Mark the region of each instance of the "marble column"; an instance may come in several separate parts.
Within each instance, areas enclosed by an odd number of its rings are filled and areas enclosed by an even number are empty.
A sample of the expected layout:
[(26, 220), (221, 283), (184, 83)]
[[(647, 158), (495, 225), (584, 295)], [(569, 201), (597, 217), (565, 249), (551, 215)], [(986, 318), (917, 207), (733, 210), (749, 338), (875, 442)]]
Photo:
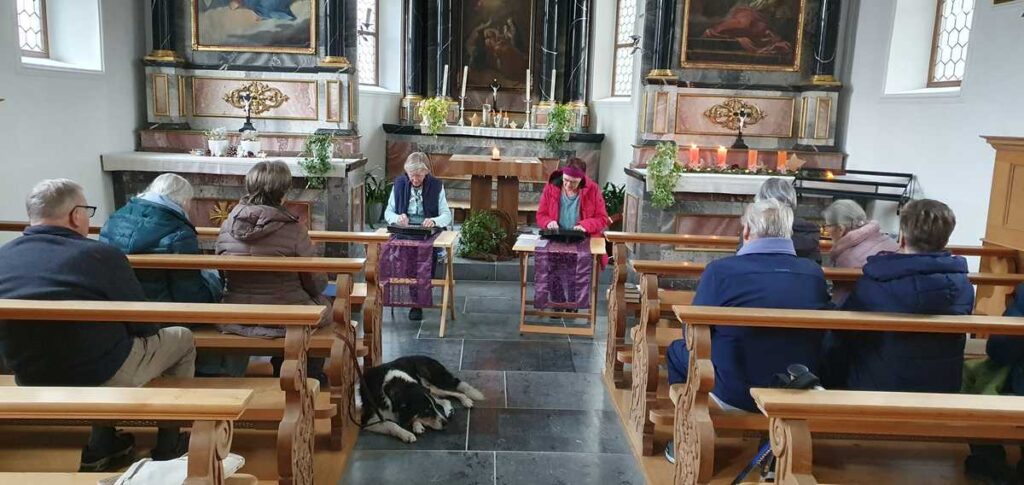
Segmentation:
[(559, 11), (561, 0), (543, 0), (542, 37), (540, 71), (540, 104), (550, 104), (551, 101), (558, 102), (560, 98), (555, 93), (551, 93), (552, 71), (557, 69), (558, 47), (560, 28)]
[(839, 30), (839, 23), (841, 7), (841, 0), (821, 0), (820, 12), (816, 20), (818, 31), (815, 43), (813, 72), (812, 83), (819, 85), (837, 85), (841, 84), (834, 78)]
[[(655, 17), (654, 36), (645, 36), (645, 43), (653, 55), (653, 67), (646, 78), (663, 79), (677, 79), (671, 68), (671, 56), (674, 39), (675, 13), (677, 9), (677, 0), (656, 0), (653, 13)], [(648, 2), (649, 9), (652, 2)]]
[[(436, 84), (437, 96), (448, 97), (452, 87), (452, 82), (445, 83), (445, 66), (449, 66), (449, 75), (455, 70), (451, 60), (452, 48), (452, 32), (451, 28), (452, 22), (452, 0), (437, 0), (437, 40)], [(442, 88), (446, 83), (449, 89), (445, 92), (441, 92)]]
[(156, 62), (184, 62), (175, 50), (175, 0), (151, 0), (152, 38), (152, 50), (149, 55), (145, 56), (145, 60)]
[(566, 55), (565, 84), (565, 99), (574, 104), (585, 104), (587, 96), (588, 70), (589, 60), (589, 28), (591, 19), (590, 0), (574, 0), (570, 12), (569, 42)]
[(425, 46), (426, 24), (428, 12), (426, 0), (405, 0), (404, 7), (405, 36), (404, 43), (404, 89), (405, 95), (402, 102), (402, 122), (411, 122), (415, 117), (415, 106), (426, 95), (426, 77)]
[(321, 66), (343, 69), (347, 69), (352, 66), (346, 55), (346, 0), (327, 0), (324, 11), (325, 23), (324, 34), (325, 40), (324, 44), (325, 56), (320, 62)]

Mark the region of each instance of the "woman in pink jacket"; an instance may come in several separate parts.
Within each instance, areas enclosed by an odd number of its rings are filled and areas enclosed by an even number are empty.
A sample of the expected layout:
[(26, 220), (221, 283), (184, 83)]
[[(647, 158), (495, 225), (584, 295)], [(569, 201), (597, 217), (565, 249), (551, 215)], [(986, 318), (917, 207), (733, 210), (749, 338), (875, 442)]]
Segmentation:
[(554, 171), (549, 179), (549, 183), (544, 187), (536, 217), (538, 226), (543, 229), (576, 229), (584, 231), (589, 235), (600, 235), (607, 228), (609, 220), (602, 193), (596, 182), (586, 176), (586, 164), (580, 158), (572, 158), (564, 168)]
[[(862, 268), (869, 257), (882, 252), (898, 252), (899, 246), (896, 240), (881, 232), (879, 223), (868, 219), (865, 212), (857, 203), (851, 200), (844, 199), (835, 201), (823, 211), (822, 215), (834, 243), (830, 255), (830, 266), (844, 268)], [(833, 302), (838, 305), (843, 303), (852, 289), (851, 286), (837, 284), (833, 292)]]

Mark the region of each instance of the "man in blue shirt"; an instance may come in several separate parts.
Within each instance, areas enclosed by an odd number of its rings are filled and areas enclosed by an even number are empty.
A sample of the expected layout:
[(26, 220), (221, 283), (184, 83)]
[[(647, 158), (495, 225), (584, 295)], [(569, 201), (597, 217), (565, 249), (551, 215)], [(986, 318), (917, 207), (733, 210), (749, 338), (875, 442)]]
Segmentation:
[[(791, 309), (826, 309), (830, 300), (822, 269), (812, 261), (797, 256), (792, 240), (793, 212), (789, 206), (771, 198), (749, 204), (742, 218), (744, 244), (735, 256), (724, 258), (708, 264), (700, 279), (693, 304), (706, 306), (776, 308)], [(803, 364), (813, 372), (817, 370), (823, 332), (811, 330), (735, 327), (712, 328), (712, 359), (715, 370), (715, 386), (710, 396), (723, 408), (736, 408), (756, 413), (757, 409), (749, 393), (751, 387), (770, 387), (774, 373), (783, 373), (790, 364)], [(689, 358), (684, 340), (677, 340), (670, 345), (667, 354), (670, 385), (686, 382)], [(675, 458), (671, 447), (665, 452), (670, 461)]]

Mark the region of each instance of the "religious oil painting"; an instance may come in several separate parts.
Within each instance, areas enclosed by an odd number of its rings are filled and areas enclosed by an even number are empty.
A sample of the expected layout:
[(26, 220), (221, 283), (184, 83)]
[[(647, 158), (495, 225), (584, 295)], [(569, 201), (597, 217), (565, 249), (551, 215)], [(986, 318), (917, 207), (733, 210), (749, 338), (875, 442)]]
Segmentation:
[(530, 69), (532, 61), (534, 1), (482, 0), (463, 0), (461, 12), (461, 40), (462, 64), (452, 68), (453, 76), (461, 75), (461, 65), (469, 66), (467, 86), (471, 88), (487, 89), (496, 79), (502, 90), (511, 89), (525, 90), (526, 69)]
[(198, 51), (237, 51), (315, 54), (316, 0), (190, 0), (192, 4), (192, 48)]
[(806, 0), (686, 0), (684, 11), (684, 28), (681, 51), (681, 63), (683, 67), (754, 70), (799, 71)]

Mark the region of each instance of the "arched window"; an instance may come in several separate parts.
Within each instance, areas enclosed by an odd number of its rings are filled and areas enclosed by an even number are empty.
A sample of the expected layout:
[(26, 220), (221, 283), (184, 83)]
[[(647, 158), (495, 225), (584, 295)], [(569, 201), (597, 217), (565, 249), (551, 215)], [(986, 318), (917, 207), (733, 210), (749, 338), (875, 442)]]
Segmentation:
[(633, 36), (635, 31), (637, 0), (618, 0), (616, 15), (616, 32), (614, 40), (614, 54), (612, 80), (612, 96), (628, 97), (632, 95), (634, 61), (632, 53), (633, 49)]
[(38, 57), (45, 58), (49, 57), (49, 47), (45, 4), (45, 0), (16, 0), (18, 33), (19, 45), (23, 56)]
[(379, 23), (378, 10), (378, 0), (358, 0), (357, 30), (358, 36), (358, 73), (360, 85), (379, 85), (379, 75), (378, 49), (379, 44), (378, 27)]
[(945, 87), (960, 86), (963, 79), (966, 67), (969, 39), (975, 7), (975, 0), (937, 0), (937, 10), (933, 37), (931, 61), (929, 68), (928, 87)]

